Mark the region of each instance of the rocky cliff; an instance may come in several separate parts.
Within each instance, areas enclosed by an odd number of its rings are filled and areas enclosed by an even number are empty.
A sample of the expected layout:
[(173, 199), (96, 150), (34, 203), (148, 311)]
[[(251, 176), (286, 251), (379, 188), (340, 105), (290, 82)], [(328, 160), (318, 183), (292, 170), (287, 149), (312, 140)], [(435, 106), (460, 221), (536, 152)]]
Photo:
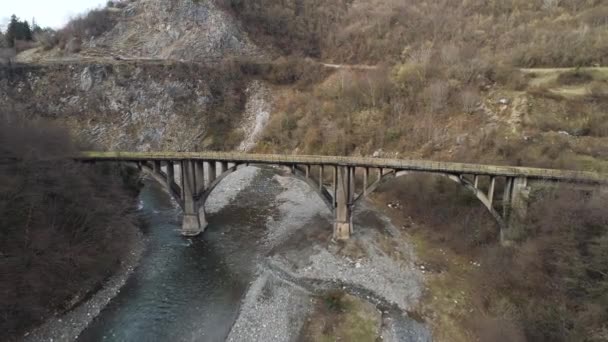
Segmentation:
[(100, 147), (118, 150), (169, 150), (232, 149), (237, 147), (245, 135), (249, 135), (253, 132), (247, 123), (256, 124), (255, 117), (259, 107), (264, 116), (267, 111), (268, 90), (258, 81), (251, 81), (229, 66), (208, 67), (197, 64), (171, 63), (121, 63), (110, 64), (75, 64), (36, 66), (26, 65), (11, 69), (0, 69), (0, 102), (4, 111), (12, 115), (31, 117), (44, 117), (59, 120)]
[(74, 132), (104, 149), (141, 150), (252, 149), (264, 127), (270, 112), (270, 90), (266, 84), (243, 75), (235, 64), (228, 61), (232, 57), (247, 57), (262, 56), (260, 50), (252, 43), (234, 18), (215, 6), (212, 1), (174, 0), (138, 0), (120, 2), (120, 6), (108, 8), (113, 24), (111, 30), (82, 43), (82, 50), (73, 55), (58, 47), (46, 52), (41, 48), (26, 51), (18, 57), (19, 67), (0, 69), (0, 104), (7, 115), (53, 118), (69, 125)]

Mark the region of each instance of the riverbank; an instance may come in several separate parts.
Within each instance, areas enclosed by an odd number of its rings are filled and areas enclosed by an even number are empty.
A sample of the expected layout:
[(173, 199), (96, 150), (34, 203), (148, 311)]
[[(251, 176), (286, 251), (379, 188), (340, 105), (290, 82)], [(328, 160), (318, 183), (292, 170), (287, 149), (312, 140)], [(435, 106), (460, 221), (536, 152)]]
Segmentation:
[[(45, 330), (28, 335), (28, 341), (115, 340), (162, 340), (168, 338), (177, 341), (315, 341), (323, 338), (363, 341), (430, 341), (431, 337), (427, 327), (413, 316), (423, 292), (424, 282), (412, 246), (387, 217), (364, 204), (355, 214), (355, 234), (351, 240), (344, 242), (332, 241), (332, 215), (315, 192), (305, 183), (275, 169), (248, 167), (228, 176), (213, 193), (207, 203), (210, 225), (201, 238), (185, 239), (177, 234), (182, 215), (166, 194), (152, 182), (142, 193), (143, 213), (150, 225), (145, 257), (131, 275), (133, 268), (127, 269), (116, 284), (112, 281), (91, 299), (67, 315), (49, 322)], [(111, 299), (111, 303), (94, 319)]]
[(63, 314), (52, 317), (43, 324), (23, 336), (23, 341), (27, 342), (72, 341), (76, 340), (78, 336), (119, 292), (137, 266), (145, 250), (146, 242), (146, 238), (140, 229), (133, 231), (133, 237), (132, 250), (127, 255), (114, 275), (105, 281), (100, 290), (96, 291), (91, 297), (85, 300), (69, 311)]

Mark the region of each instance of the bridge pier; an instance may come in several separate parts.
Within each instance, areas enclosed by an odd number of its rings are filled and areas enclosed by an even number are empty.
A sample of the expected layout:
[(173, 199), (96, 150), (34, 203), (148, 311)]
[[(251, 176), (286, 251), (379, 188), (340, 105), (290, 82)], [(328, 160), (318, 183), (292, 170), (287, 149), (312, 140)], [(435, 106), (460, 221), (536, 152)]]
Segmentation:
[(202, 172), (197, 164), (192, 161), (182, 161), (181, 165), (182, 173), (182, 186), (183, 212), (182, 235), (187, 236), (196, 236), (200, 234), (204, 231), (208, 224), (206, 220), (204, 206), (199, 207), (197, 204), (198, 189), (201, 187), (197, 185), (197, 178), (199, 178), (198, 183), (203, 182), (202, 176)]
[(353, 176), (355, 171), (348, 167), (336, 166), (335, 181), (335, 217), (333, 235), (334, 239), (339, 240), (348, 240), (353, 231), (352, 216), (352, 204), (354, 188), (353, 185), (354, 181)]
[(527, 213), (531, 189), (528, 183), (528, 179), (525, 177), (511, 177), (507, 179), (505, 190), (505, 196), (503, 206), (503, 216), (505, 223), (505, 227), (501, 229), (500, 238), (502, 245), (509, 245), (513, 240), (517, 240), (521, 236)]

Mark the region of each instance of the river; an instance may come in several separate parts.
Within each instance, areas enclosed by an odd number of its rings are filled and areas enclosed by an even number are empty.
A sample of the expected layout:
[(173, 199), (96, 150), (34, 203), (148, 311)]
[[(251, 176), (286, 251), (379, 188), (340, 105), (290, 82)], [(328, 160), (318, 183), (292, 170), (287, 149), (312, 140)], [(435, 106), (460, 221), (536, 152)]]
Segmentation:
[(266, 219), (281, 188), (272, 180), (272, 170), (262, 170), (254, 175), (255, 180), (241, 191), (237, 188), (221, 189), (209, 199), (211, 206), (220, 206), (219, 210), (208, 217), (210, 223), (204, 236), (186, 240), (179, 235), (181, 213), (161, 187), (152, 181), (146, 181), (140, 196), (141, 214), (145, 222), (148, 245), (140, 264), (118, 295), (80, 336), (78, 341), (224, 341), (238, 313), (240, 302), (253, 278), (256, 261), (260, 256), (260, 238), (264, 236)]

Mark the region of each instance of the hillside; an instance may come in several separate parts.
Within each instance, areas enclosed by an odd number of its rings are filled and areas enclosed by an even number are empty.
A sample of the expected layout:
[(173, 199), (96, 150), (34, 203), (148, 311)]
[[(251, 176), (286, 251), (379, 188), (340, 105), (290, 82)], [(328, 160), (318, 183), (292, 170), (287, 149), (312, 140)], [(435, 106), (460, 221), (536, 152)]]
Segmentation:
[(444, 50), (444, 55), (455, 58), (460, 54), (476, 63), (507, 64), (530, 67), (571, 66), (607, 64), (606, 50), (608, 43), (605, 33), (608, 8), (601, 0), (577, 0), (567, 1), (545, 0), (526, 1), (522, 0), (494, 1), (470, 0), (466, 1), (388, 0), (252, 0), (216, 0), (219, 4), (240, 19), (253, 41), (280, 54), (299, 54), (337, 63), (365, 64), (394, 63), (426, 46), (434, 50)]
[[(244, 150), (268, 153), (380, 156), (530, 166), (608, 172), (608, 5), (602, 0), (463, 0), (214, 0), (142, 0), (122, 2), (79, 18), (58, 33), (51, 44), (20, 53), (18, 68), (1, 70), (0, 103), (27, 118), (42, 116), (65, 123), (76, 133), (93, 141), (99, 148), (133, 150)], [(605, 191), (575, 191), (567, 186), (545, 187), (531, 195), (529, 219), (513, 247), (503, 248), (496, 244), (496, 224), (466, 192), (433, 177), (414, 177), (388, 184), (373, 201), (404, 230), (417, 247), (421, 265), (428, 269), (426, 302), (410, 314), (429, 324), (437, 341), (605, 341), (608, 337), (607, 268), (608, 220)]]
[[(252, 33), (252, 40), (278, 54), (287, 53), (343, 64), (368, 64), (376, 67), (366, 69), (341, 68), (324, 81), (305, 89), (280, 86), (266, 137), (259, 147), (260, 151), (371, 155), (375, 153), (412, 157), (583, 169), (606, 171), (606, 103), (608, 88), (605, 69), (593, 67), (606, 64), (608, 7), (598, 2), (507, 1), (499, 2), (410, 1), (407, 5), (397, 1), (377, 1), (281, 2), (263, 1), (226, 1), (222, 2)], [(297, 37), (316, 37), (312, 54), (307, 42), (301, 42)], [(285, 24), (286, 30), (277, 30), (272, 24)]]
[[(608, 172), (608, 82), (606, 73), (608, 40), (608, 7), (601, 1), (382, 1), (227, 1), (222, 5), (241, 20), (255, 42), (277, 55), (290, 54), (328, 63), (345, 65), (320, 82), (305, 87), (276, 85), (274, 108), (265, 134), (256, 151), (265, 152), (369, 155), (574, 169)], [(529, 217), (513, 248), (496, 247), (495, 224), (463, 190), (431, 177), (413, 177), (389, 183), (376, 199), (379, 209), (402, 202), (403, 208), (383, 210), (408, 233), (417, 246), (421, 264), (429, 271), (427, 298), (417, 313), (433, 327), (433, 337), (439, 341), (605, 341), (608, 335), (605, 289), (608, 279), (602, 270), (608, 233), (608, 214), (602, 204), (606, 201), (605, 193), (574, 191), (566, 186), (542, 189), (531, 196)], [(367, 68), (348, 68), (348, 64), (374, 66)]]
[(257, 56), (262, 52), (253, 44), (235, 21), (222, 11), (218, 10), (212, 2), (185, 0), (172, 1), (150, 0), (116, 2), (115, 6), (94, 10), (75, 19), (59, 32), (55, 40), (49, 39), (45, 46), (22, 55), (21, 60), (28, 61), (69, 60), (88, 58), (158, 59), (211, 61), (233, 56)]

